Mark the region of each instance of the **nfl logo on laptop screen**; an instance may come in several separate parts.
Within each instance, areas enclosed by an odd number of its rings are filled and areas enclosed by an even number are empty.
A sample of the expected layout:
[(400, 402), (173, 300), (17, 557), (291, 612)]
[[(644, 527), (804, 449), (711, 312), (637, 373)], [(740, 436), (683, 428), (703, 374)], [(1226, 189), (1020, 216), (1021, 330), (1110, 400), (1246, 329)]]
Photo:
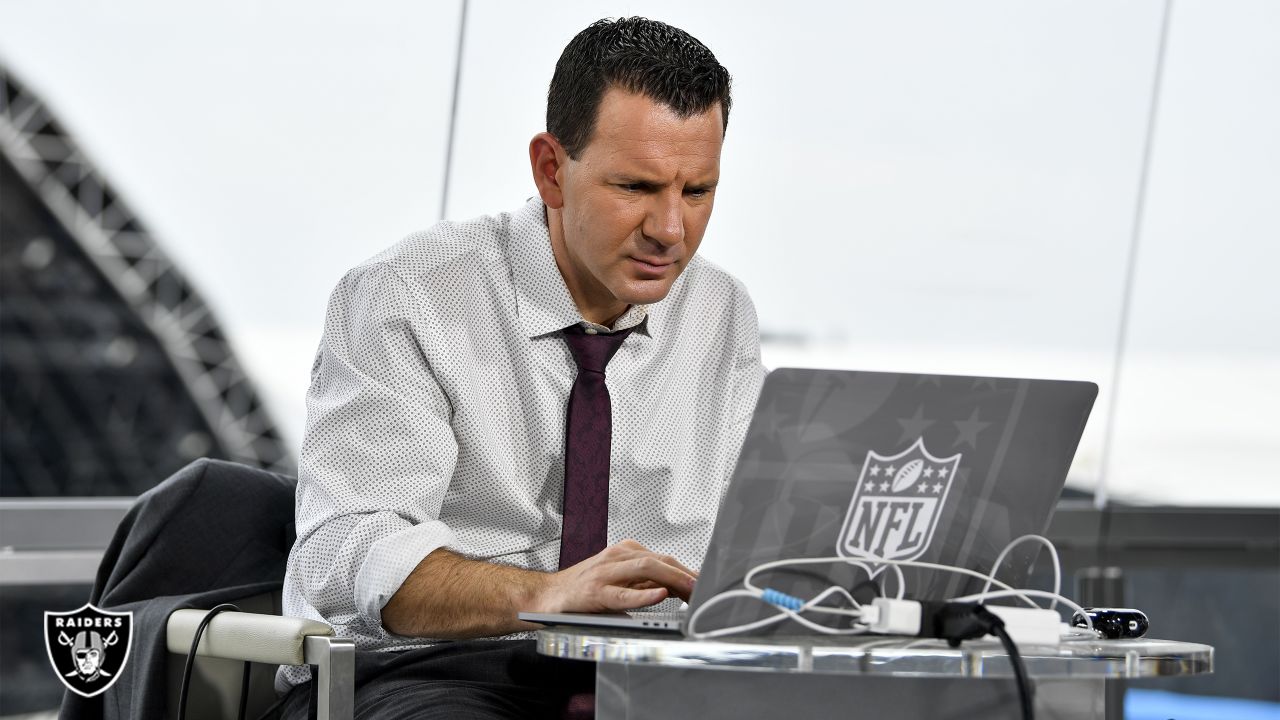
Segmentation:
[[(900, 580), (883, 560), (928, 562), (987, 571), (1006, 544), (1020, 535), (1043, 532), (1059, 495), (1098, 390), (1088, 382), (778, 368), (767, 377), (733, 477), (722, 504), (691, 603), (694, 609), (722, 591), (738, 587), (751, 568), (782, 559), (841, 557), (846, 561), (779, 568), (757, 576), (755, 582), (799, 598), (813, 597), (834, 583), (850, 589), (871, 582), (892, 594)], [(982, 581), (921, 568), (900, 568), (908, 597), (923, 600), (943, 599), (979, 590)], [(774, 614), (768, 604), (752, 601), (718, 603), (705, 611), (706, 628), (744, 625)], [(1016, 586), (1023, 581), (1038, 548), (1026, 543), (1012, 552), (1000, 578)], [(787, 620), (757, 630), (758, 635), (804, 634), (799, 625)]]
[[(906, 450), (891, 456), (868, 451), (854, 488), (854, 492), (836, 548), (840, 555), (850, 558), (880, 558), (894, 560), (914, 560), (920, 557), (930, 545), (954, 478), (962, 460), (962, 453), (945, 458), (934, 457), (924, 446), (922, 437)], [(871, 578), (877, 575), (887, 566), (869, 560), (866, 564)]]

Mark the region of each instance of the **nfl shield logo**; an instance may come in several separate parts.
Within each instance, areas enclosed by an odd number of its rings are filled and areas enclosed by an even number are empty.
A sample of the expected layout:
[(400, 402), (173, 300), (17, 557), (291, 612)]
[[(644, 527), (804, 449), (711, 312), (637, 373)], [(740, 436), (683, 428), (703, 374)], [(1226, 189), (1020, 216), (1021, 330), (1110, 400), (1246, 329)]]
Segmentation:
[(54, 670), (68, 689), (84, 697), (93, 697), (105, 691), (115, 683), (127, 661), (131, 644), (133, 612), (120, 613), (105, 611), (87, 604), (76, 610), (63, 613), (45, 612), (45, 636), (47, 653)]
[(869, 450), (837, 543), (837, 552), (844, 557), (865, 560), (870, 575), (874, 577), (887, 566), (878, 560), (913, 560), (920, 557), (929, 546), (962, 456), (957, 454), (948, 458), (938, 458), (927, 452), (921, 437), (908, 449), (895, 455), (882, 455)]

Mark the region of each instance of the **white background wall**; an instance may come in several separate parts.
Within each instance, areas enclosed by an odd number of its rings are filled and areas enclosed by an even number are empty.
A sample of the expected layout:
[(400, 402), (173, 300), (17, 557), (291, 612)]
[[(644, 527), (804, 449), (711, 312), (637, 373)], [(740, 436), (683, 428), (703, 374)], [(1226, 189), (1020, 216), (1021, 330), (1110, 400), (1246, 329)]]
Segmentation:
[[(642, 14), (679, 25), (707, 43), (734, 75), (735, 91), (717, 210), (702, 251), (748, 283), (767, 334), (766, 363), (1093, 379), (1103, 388), (1070, 481), (1087, 488), (1103, 477), (1114, 496), (1152, 502), (1280, 505), (1280, 291), (1280, 138), (1280, 5), (1266, 0), (1179, 0), (1173, 8), (1123, 362), (1113, 374), (1164, 2), (797, 3), (551, 2), (535, 4), (473, 0), (468, 7), (447, 217), (459, 218), (514, 208), (533, 193), (524, 148), (542, 127), (546, 86), (561, 48), (580, 28), (603, 15)], [(290, 440), (300, 439), (305, 388), (328, 291), (347, 267), (439, 217), (461, 4), (240, 2), (195, 6), (137, 0), (7, 0), (0, 4), (0, 58), (49, 103), (209, 300)], [(1112, 438), (1110, 464), (1101, 461), (1108, 431)]]

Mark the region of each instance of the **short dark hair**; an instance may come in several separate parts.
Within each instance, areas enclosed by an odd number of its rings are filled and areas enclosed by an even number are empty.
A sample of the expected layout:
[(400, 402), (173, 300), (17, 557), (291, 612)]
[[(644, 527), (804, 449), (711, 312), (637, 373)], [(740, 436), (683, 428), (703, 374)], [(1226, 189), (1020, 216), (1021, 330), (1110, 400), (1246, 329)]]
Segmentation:
[(557, 63), (548, 93), (546, 117), (547, 129), (575, 160), (591, 138), (602, 98), (609, 86), (644, 95), (671, 108), (682, 118), (705, 112), (718, 102), (726, 130), (731, 103), (731, 76), (706, 46), (684, 31), (664, 23), (639, 17), (598, 20), (575, 36), (566, 47)]

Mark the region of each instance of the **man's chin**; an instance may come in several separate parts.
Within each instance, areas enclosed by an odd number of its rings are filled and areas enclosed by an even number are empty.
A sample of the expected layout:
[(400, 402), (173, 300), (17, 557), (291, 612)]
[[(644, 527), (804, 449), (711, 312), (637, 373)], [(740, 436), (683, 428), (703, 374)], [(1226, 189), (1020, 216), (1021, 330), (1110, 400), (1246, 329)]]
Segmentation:
[(630, 305), (644, 305), (656, 303), (664, 299), (669, 293), (675, 278), (668, 279), (667, 278), (651, 280), (631, 279), (614, 295), (620, 300)]

